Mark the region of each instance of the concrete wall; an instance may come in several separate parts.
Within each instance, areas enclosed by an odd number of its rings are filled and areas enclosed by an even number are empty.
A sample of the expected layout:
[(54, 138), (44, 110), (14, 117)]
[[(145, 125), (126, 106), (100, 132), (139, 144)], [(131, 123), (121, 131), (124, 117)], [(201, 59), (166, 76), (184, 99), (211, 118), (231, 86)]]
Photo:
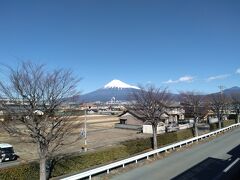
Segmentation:
[[(152, 125), (143, 125), (143, 133), (150, 134), (154, 133), (153, 132), (152, 129)], [(165, 126), (158, 126), (157, 129), (157, 134), (161, 134), (165, 133)]]
[(189, 124), (180, 124), (178, 125), (180, 130), (187, 129), (193, 127), (193, 125), (188, 123)]
[(134, 130), (138, 130), (142, 129), (142, 126), (140, 125), (133, 125), (121, 124), (117, 123), (116, 125), (115, 123), (115, 128), (128, 129)]

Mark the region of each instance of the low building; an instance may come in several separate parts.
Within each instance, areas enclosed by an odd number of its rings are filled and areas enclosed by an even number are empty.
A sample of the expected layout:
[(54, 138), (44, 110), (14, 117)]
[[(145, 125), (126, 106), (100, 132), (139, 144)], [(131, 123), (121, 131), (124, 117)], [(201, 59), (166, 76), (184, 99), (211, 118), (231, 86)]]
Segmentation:
[(141, 127), (144, 123), (144, 119), (139, 115), (135, 112), (131, 111), (127, 111), (123, 112), (123, 113), (119, 115), (120, 124), (133, 125), (141, 125)]
[(169, 122), (164, 122), (168, 124), (169, 123), (177, 123), (179, 119), (180, 120), (184, 120), (185, 118), (185, 111), (182, 105), (178, 102), (173, 102), (166, 110), (167, 115), (168, 113), (168, 118), (165, 119)]
[[(143, 130), (143, 133), (152, 133), (152, 129), (150, 127), (151, 125), (140, 115), (136, 112), (127, 110), (120, 114), (119, 117), (119, 123), (114, 126), (118, 128), (135, 129), (139, 129), (139, 128)], [(178, 122), (178, 120), (180, 120), (184, 119), (184, 116), (185, 112), (180, 103), (173, 103), (164, 111), (166, 112), (162, 115), (162, 119), (159, 125), (159, 133), (165, 132), (165, 129), (167, 129), (167, 126), (177, 124)], [(144, 125), (144, 129), (143, 127)]]

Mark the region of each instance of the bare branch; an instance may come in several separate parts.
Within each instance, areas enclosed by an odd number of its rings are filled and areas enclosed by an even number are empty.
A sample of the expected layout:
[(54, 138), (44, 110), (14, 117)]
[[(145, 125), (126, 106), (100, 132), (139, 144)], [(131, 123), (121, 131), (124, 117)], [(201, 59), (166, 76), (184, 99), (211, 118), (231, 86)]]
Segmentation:
[(209, 105), (212, 111), (214, 112), (218, 119), (219, 123), (219, 128), (221, 128), (224, 115), (228, 114), (227, 113), (227, 110), (229, 106), (230, 100), (225, 94), (221, 93), (214, 93), (216, 94), (212, 94), (208, 96), (208, 99)]
[(157, 131), (157, 127), (160, 121), (164, 121), (162, 116), (166, 111), (167, 106), (169, 105), (171, 100), (170, 95), (167, 90), (166, 88), (162, 90), (153, 86), (145, 86), (147, 87), (140, 86), (140, 90), (134, 93), (133, 94), (134, 103), (132, 104), (130, 108), (131, 110), (136, 112), (142, 119), (145, 123), (147, 123), (151, 124), (153, 129), (154, 149), (158, 148), (157, 147), (157, 141), (156, 137)]
[(46, 160), (46, 159), (51, 157), (59, 148), (65, 144), (64, 139), (69, 136), (74, 129), (79, 128), (79, 123), (75, 123), (70, 120), (70, 116), (58, 113), (59, 109), (64, 102), (70, 97), (78, 95), (76, 87), (79, 80), (75, 78), (70, 70), (61, 70), (47, 71), (43, 65), (36, 65), (29, 62), (24, 62), (16, 69), (10, 69), (9, 77), (9, 81), (0, 81), (0, 96), (6, 100), (2, 100), (2, 108), (5, 112), (7, 118), (1, 124), (11, 135), (24, 136), (30, 137), (32, 141), (38, 145), (38, 149), (40, 161), (44, 163), (39, 166), (44, 166), (41, 170), (42, 178), (46, 178), (46, 171), (44, 171)]
[(206, 113), (207, 109), (207, 106), (205, 102), (205, 96), (198, 92), (190, 91), (188, 92), (181, 92), (180, 95), (181, 99), (181, 103), (184, 107), (186, 115), (187, 114), (188, 114), (193, 117), (194, 121), (194, 132), (195, 136), (198, 136), (198, 130), (197, 125), (199, 121), (199, 119), (203, 117)]

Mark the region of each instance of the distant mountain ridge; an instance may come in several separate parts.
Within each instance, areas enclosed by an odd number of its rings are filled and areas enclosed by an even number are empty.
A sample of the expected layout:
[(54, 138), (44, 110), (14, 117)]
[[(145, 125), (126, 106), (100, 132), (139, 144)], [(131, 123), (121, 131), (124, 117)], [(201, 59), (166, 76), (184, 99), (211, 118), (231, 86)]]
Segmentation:
[[(136, 86), (130, 85), (119, 80), (115, 79), (111, 81), (101, 88), (95, 91), (86, 94), (80, 95), (82, 96), (77, 97), (77, 101), (80, 102), (94, 102), (98, 101), (105, 102), (109, 101), (114, 97), (115, 100), (122, 101), (128, 101), (133, 99), (132, 96), (132, 94), (140, 90), (140, 88)], [(233, 94), (236, 93), (240, 93), (240, 87), (236, 86), (234, 86), (234, 87), (223, 90), (223, 93), (227, 95)], [(172, 94), (173, 98), (177, 101), (181, 99), (180, 98), (179, 94)]]
[(234, 86), (234, 87), (223, 90), (223, 93), (227, 95), (238, 93), (240, 93), (240, 87), (236, 86)]

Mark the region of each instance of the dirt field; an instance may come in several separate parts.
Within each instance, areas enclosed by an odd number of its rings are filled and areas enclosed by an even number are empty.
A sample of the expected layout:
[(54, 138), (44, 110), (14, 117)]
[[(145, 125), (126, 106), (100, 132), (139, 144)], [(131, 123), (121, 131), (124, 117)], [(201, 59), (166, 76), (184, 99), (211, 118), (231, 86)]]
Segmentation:
[[(102, 116), (87, 115), (87, 146), (89, 151), (92, 151), (102, 147), (112, 146), (113, 145), (126, 140), (139, 138), (144, 137), (149, 137), (150, 135), (136, 133), (138, 131), (119, 129), (115, 129), (114, 124), (119, 122), (118, 117), (112, 116)], [(0, 132), (0, 143), (8, 143), (13, 145), (15, 150), (20, 157), (20, 161), (24, 162), (33, 160), (38, 158), (35, 144), (31, 143), (24, 142), (24, 141), (17, 137), (11, 137), (5, 132), (2, 129)], [(84, 145), (84, 139), (80, 139), (79, 141), (72, 145), (67, 147), (63, 147), (60, 153), (64, 153), (81, 152)], [(75, 133), (69, 138), (73, 138), (80, 135), (80, 128), (73, 132)], [(77, 117), (77, 122), (84, 122), (85, 116)]]

